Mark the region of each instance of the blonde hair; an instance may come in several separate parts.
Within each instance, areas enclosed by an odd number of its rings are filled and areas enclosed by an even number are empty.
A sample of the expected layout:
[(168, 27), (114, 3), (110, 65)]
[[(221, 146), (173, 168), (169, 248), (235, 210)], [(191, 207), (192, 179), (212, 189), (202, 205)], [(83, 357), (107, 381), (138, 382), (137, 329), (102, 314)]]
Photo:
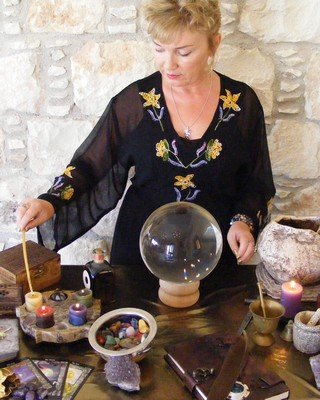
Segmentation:
[(188, 29), (200, 32), (206, 34), (209, 41), (209, 45), (213, 44), (214, 37), (218, 34), (221, 26), (221, 15), (218, 0), (143, 0), (141, 10), (143, 19), (147, 24), (147, 31), (154, 39), (164, 43), (168, 43), (173, 39), (184, 29)]

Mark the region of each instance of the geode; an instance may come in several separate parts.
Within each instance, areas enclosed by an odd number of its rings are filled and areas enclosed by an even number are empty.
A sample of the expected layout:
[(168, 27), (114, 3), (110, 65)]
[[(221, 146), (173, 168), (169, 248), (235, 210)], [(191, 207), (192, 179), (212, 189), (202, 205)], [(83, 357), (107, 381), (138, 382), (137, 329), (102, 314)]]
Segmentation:
[(320, 280), (320, 217), (303, 218), (282, 216), (271, 222), (264, 228), (259, 237), (257, 247), (262, 263), (269, 274), (279, 283), (294, 279), (304, 285), (310, 285), (314, 284)]
[(107, 381), (113, 386), (117, 386), (121, 389), (128, 391), (136, 391), (140, 390), (140, 369), (137, 363), (133, 361), (132, 356), (130, 355), (125, 355), (121, 356), (113, 356), (108, 357), (108, 361), (105, 365), (105, 372)]

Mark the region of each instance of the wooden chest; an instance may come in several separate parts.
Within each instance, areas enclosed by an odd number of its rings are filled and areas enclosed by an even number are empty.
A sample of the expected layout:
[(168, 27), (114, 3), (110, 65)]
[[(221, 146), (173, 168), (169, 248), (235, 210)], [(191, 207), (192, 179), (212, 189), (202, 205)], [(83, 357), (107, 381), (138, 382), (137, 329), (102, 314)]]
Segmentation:
[[(45, 289), (59, 282), (61, 275), (60, 255), (53, 251), (49, 250), (42, 246), (32, 241), (27, 241), (26, 244), (30, 270), (30, 274), (33, 290), (38, 291)], [(22, 285), (22, 289), (24, 294), (30, 291), (27, 279), (23, 256), (22, 244), (20, 244), (1, 252), (0, 253), (0, 283), (9, 284), (18, 284)]]

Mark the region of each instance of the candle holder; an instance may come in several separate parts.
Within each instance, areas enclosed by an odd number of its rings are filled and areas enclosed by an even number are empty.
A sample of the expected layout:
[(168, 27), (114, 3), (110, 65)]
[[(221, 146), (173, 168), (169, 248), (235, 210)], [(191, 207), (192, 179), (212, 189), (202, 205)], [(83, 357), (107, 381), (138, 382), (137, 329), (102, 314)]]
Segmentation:
[(24, 304), (16, 308), (16, 314), (19, 320), (22, 331), (35, 339), (36, 343), (42, 342), (63, 343), (68, 343), (83, 339), (88, 337), (89, 331), (92, 324), (101, 314), (101, 302), (98, 298), (93, 300), (93, 305), (89, 308), (87, 310), (86, 320), (84, 324), (78, 326), (74, 325), (69, 322), (69, 307), (75, 303), (73, 296), (75, 291), (69, 291), (65, 290), (66, 300), (57, 299), (59, 300), (52, 300), (56, 297), (51, 295), (55, 292), (53, 291), (42, 292), (43, 302), (43, 306), (52, 308), (54, 311), (54, 324), (50, 327), (38, 326), (42, 324), (37, 320), (37, 316), (35, 312), (27, 312), (25, 304)]
[(249, 308), (253, 316), (253, 323), (256, 329), (256, 331), (253, 336), (253, 340), (255, 344), (265, 347), (270, 346), (275, 342), (274, 338), (273, 333), (277, 328), (280, 318), (284, 315), (285, 309), (281, 304), (273, 300), (268, 299), (264, 301), (265, 307), (266, 317), (263, 316), (263, 312), (259, 298), (250, 304)]

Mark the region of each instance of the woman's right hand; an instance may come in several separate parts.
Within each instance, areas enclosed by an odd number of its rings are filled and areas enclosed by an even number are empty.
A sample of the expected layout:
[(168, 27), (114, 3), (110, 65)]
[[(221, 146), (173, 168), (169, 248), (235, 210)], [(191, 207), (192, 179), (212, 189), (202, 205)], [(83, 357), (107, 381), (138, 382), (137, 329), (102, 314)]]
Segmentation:
[(18, 207), (16, 211), (17, 223), (19, 229), (27, 231), (32, 228), (36, 227), (42, 224), (53, 217), (54, 213), (54, 208), (51, 203), (45, 200), (37, 199), (25, 199)]

